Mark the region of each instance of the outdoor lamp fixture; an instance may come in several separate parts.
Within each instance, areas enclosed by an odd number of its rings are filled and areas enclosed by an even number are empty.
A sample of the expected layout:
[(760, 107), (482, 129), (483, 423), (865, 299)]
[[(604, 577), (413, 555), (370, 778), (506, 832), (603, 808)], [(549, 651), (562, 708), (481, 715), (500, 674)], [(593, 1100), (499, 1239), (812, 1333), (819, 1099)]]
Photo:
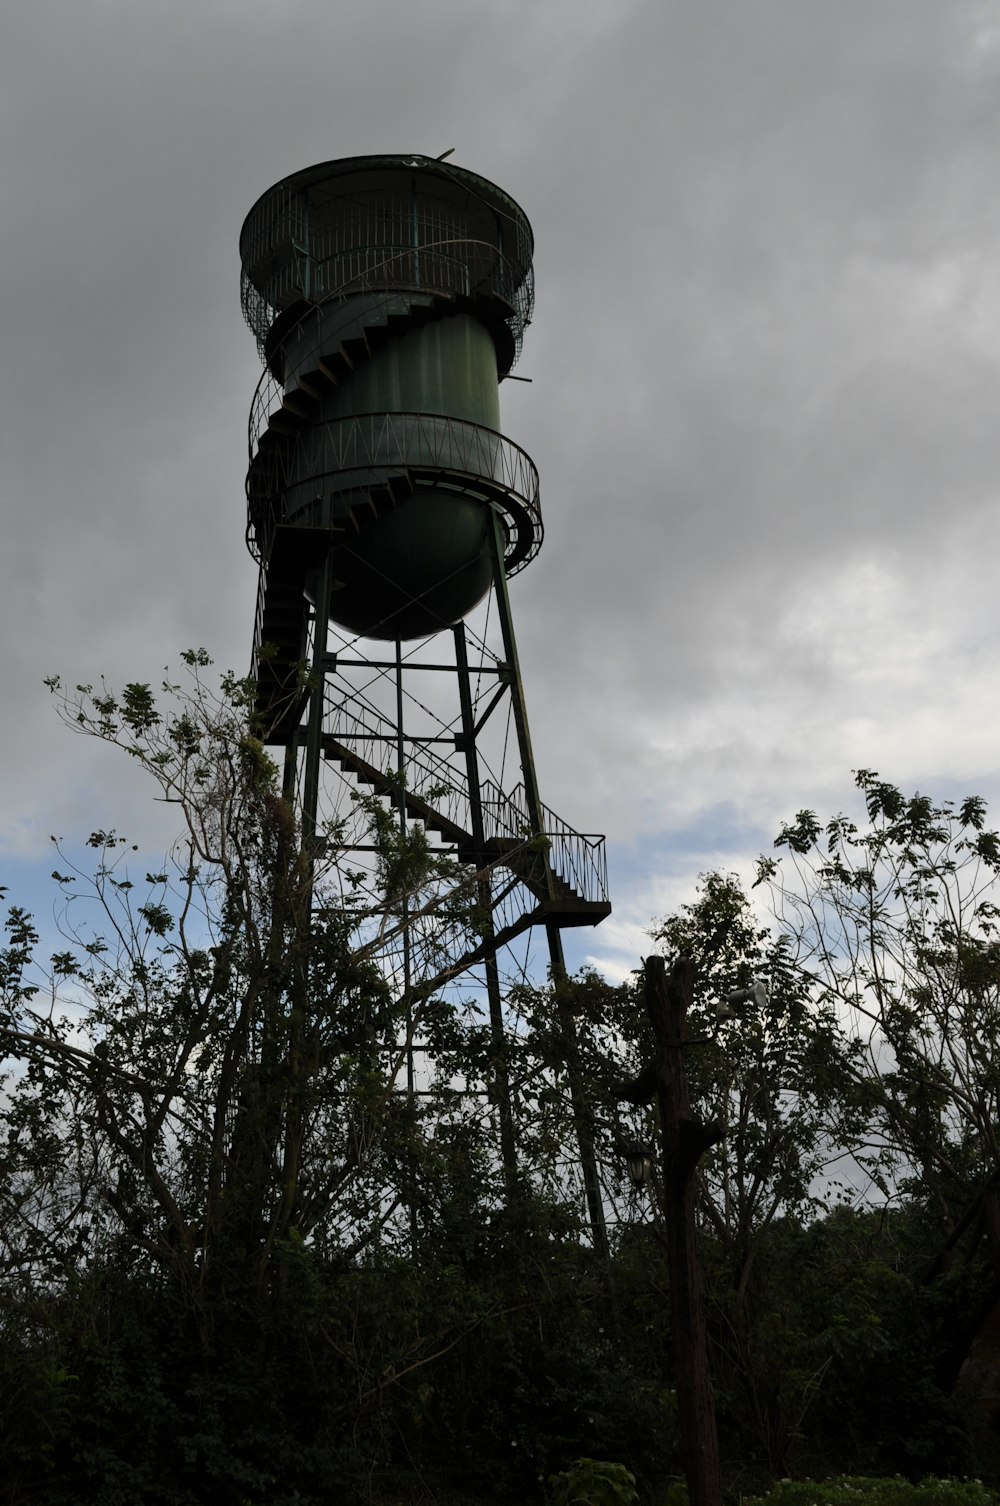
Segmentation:
[(764, 982), (760, 978), (747, 988), (731, 990), (716, 1005), (716, 1018), (720, 1023), (732, 1019), (740, 1007), (752, 1002), (760, 1009), (768, 1004), (768, 995)]
[(641, 1190), (651, 1182), (655, 1154), (651, 1147), (638, 1141), (632, 1141), (622, 1146), (621, 1152), (625, 1159), (628, 1176), (634, 1188)]

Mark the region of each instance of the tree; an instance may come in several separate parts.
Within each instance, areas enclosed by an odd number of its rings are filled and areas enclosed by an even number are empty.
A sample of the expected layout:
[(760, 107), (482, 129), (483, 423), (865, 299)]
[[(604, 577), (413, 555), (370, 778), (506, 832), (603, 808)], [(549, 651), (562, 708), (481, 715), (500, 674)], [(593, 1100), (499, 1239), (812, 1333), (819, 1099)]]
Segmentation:
[[(831, 1007), (814, 999), (815, 988), (793, 965), (788, 942), (759, 922), (737, 878), (716, 872), (702, 878), (696, 899), (662, 923), (655, 936), (666, 954), (691, 958), (695, 979), (694, 1002), (688, 1016), (684, 1062), (697, 1115), (721, 1131), (716, 1147), (700, 1163), (698, 1200), (712, 1349), (712, 1369), (720, 1399), (720, 1424), (729, 1448), (777, 1472), (786, 1470), (792, 1441), (815, 1395), (818, 1373), (787, 1310), (789, 1294), (773, 1282), (773, 1250), (783, 1230), (799, 1228), (824, 1212), (836, 1197), (838, 1167), (864, 1137), (867, 1100), (857, 1074), (856, 1052)], [(731, 990), (747, 990), (758, 979), (765, 984), (766, 1000), (747, 999), (732, 1018), (720, 1009)]]
[[(736, 878), (713, 873), (702, 880), (696, 900), (665, 921), (657, 935), (665, 952), (693, 959), (698, 981), (684, 1056), (698, 1117), (723, 1125), (725, 1137), (702, 1163), (700, 1210), (711, 1354), (724, 1456), (739, 1459), (752, 1478), (803, 1467), (821, 1472), (861, 1465), (891, 1469), (963, 1466), (963, 1439), (942, 1389), (943, 1335), (970, 1311), (970, 1282), (965, 1279), (931, 1294), (917, 1280), (936, 1237), (917, 1205), (870, 1211), (872, 1186), (880, 1202), (895, 1192), (885, 1158), (885, 1080), (871, 1069), (871, 1044), (835, 995), (798, 961), (796, 937), (761, 922)], [(767, 985), (766, 1004), (750, 998), (731, 1019), (716, 1017), (716, 1007), (732, 989), (745, 989), (757, 977)], [(907, 1415), (909, 1426), (885, 1432), (886, 1418)]]
[[(381, 1199), (405, 1116), (387, 1112), (405, 1054), (405, 1002), (393, 997), (375, 963), (377, 945), (357, 946), (354, 935), (364, 918), (304, 852), (291, 810), (276, 791), (276, 770), (251, 730), (248, 687), (228, 677), (217, 695), (205, 683), (206, 656), (187, 655), (191, 691), (165, 684), (166, 709), (144, 685), (128, 685), (120, 696), (86, 686), (68, 694), (52, 680), (61, 714), (73, 727), (127, 750), (178, 808), (184, 831), (165, 870), (133, 876), (134, 849), (110, 829), (89, 837), (99, 863), (89, 887), (83, 870), (66, 862), (53, 876), (64, 891), (63, 948), (51, 957), (47, 991), (28, 973), (37, 936), (23, 911), (11, 911), (0, 979), (6, 1049), (23, 1063), (8, 1108), (8, 1231), (30, 1231), (32, 1247), (7, 1247), (7, 1266), (49, 1253), (48, 1273), (102, 1235), (124, 1241), (193, 1297), (240, 1253), (244, 1278), (260, 1294), (273, 1253), (291, 1238), (339, 1245), (372, 1235), (389, 1214), (360, 1229), (359, 1212)], [(27, 1216), (21, 1189), (30, 1184), (35, 1204), (46, 1188), (48, 1214)], [(101, 925), (87, 928), (95, 908)]]
[(872, 1092), (876, 1133), (867, 1164), (884, 1196), (897, 1187), (920, 1194), (946, 1225), (1000, 1165), (1000, 839), (987, 827), (985, 802), (977, 797), (936, 803), (919, 793), (909, 797), (870, 770), (859, 770), (855, 782), (864, 799), (867, 820), (861, 825), (842, 813), (823, 825), (810, 810), (783, 827), (776, 843), (786, 855), (761, 860), (760, 873), (797, 974), (811, 982), (817, 998), (836, 1011), (857, 1042)]
[[(755, 917), (748, 898), (735, 876), (716, 873), (702, 879), (696, 900), (665, 921), (655, 936), (670, 952), (691, 954), (697, 962), (697, 992), (690, 1033), (698, 1041), (687, 1053), (688, 1069), (703, 1118), (719, 1121), (725, 1136), (706, 1165), (702, 1210), (722, 1247), (729, 1251), (734, 1285), (741, 1291), (750, 1279), (758, 1236), (778, 1217), (806, 1218), (824, 1209), (835, 1191), (838, 1165), (864, 1141), (870, 1102), (859, 1079), (857, 1047), (843, 1030), (831, 1001), (823, 998), (795, 963), (789, 938), (775, 934)], [(766, 985), (766, 1003), (744, 1002), (732, 1018), (719, 1020), (716, 1009), (731, 990), (746, 989), (758, 978)]]
[[(76, 1434), (103, 1442), (77, 1463), (108, 1491), (125, 1446), (134, 1451), (125, 1498), (139, 1499), (157, 1473), (155, 1432), (179, 1440), (169, 1468), (212, 1476), (274, 1500), (274, 1457), (295, 1457), (300, 1485), (311, 1452), (295, 1454), (295, 1437), (324, 1414), (337, 1436), (379, 1435), (386, 1397), (482, 1321), (484, 1306), (458, 1295), (426, 1312), (398, 1260), (437, 1218), (458, 1171), (453, 1143), (469, 1145), (474, 1104), (457, 1102), (441, 1077), (421, 1100), (406, 1090), (407, 1061), (415, 1036), (445, 1056), (464, 1023), (439, 995), (455, 935), (474, 924), (475, 878), (463, 881), (371, 804), (372, 841), (387, 890), (379, 909), (361, 902), (359, 883), (341, 859), (335, 826), (306, 845), (252, 723), (253, 686), (228, 676), (213, 688), (206, 654), (185, 655), (186, 685), (66, 688), (49, 681), (63, 721), (136, 759), (178, 813), (182, 832), (166, 863), (146, 867), (134, 847), (108, 827), (91, 833), (94, 875), (59, 851), (54, 878), (63, 895), (60, 946), (42, 963), (37, 929), (21, 907), (10, 908), (0, 960), (0, 1033), (7, 1073), (0, 1111), (0, 1264), (11, 1331), (40, 1335), (29, 1347), (36, 1359), (52, 1349), (77, 1396)], [(404, 921), (411, 926), (410, 988), (401, 991), (387, 961)], [(486, 1125), (478, 1131), (481, 1199), (500, 1180)], [(383, 1266), (380, 1288), (364, 1280), (365, 1254)], [(326, 1446), (323, 1469), (344, 1472), (337, 1447)], [(397, 1292), (393, 1321), (386, 1324), (388, 1290)], [(285, 1368), (288, 1392), (267, 1386)], [(297, 1392), (312, 1374), (308, 1404)]]
[[(476, 938), (479, 875), (460, 876), (378, 802), (361, 798), (383, 891), (376, 905), (344, 857), (336, 824), (305, 841), (252, 722), (253, 687), (226, 676), (216, 690), (203, 652), (186, 655), (182, 684), (51, 688), (64, 721), (138, 761), (177, 813), (182, 834), (166, 862), (150, 864), (109, 826), (90, 834), (96, 869), (57, 853), (63, 938), (45, 961), (32, 917), (12, 904), (0, 957), (0, 1029), (6, 1072), (0, 1104), (0, 1404), (6, 1418), (0, 1486), (11, 1498), (193, 1505), (209, 1491), (253, 1503), (315, 1502), (400, 1466), (519, 1492), (585, 1453), (618, 1454), (641, 1476), (661, 1478), (671, 1459), (669, 1346), (661, 1265), (633, 1203), (615, 1238), (613, 1292), (583, 1233), (562, 1016), (570, 1011), (608, 1198), (623, 1204), (616, 1089), (650, 1058), (649, 1028), (639, 990), (590, 976), (508, 992), (506, 1061), (520, 1169), (515, 1198), (503, 1181), (493, 1041), (481, 1013), (444, 987)], [(870, 1242), (865, 1291), (835, 1275), (862, 1226), (830, 1219), (829, 1207), (858, 1193), (858, 1164), (892, 1195), (907, 1179), (954, 1201), (992, 1162), (978, 1125), (991, 1115), (993, 1043), (972, 1031), (996, 1008), (995, 845), (977, 801), (944, 818), (877, 783), (880, 845), (842, 820), (823, 835), (807, 812), (782, 835), (799, 878), (770, 861), (762, 870), (797, 925), (773, 936), (732, 877), (713, 875), (657, 936), (664, 950), (693, 957), (699, 979), (685, 1055), (698, 1112), (726, 1127), (697, 1191), (721, 1418), (730, 1451), (778, 1469), (796, 1452), (808, 1408), (818, 1410), (824, 1449), (837, 1434), (825, 1397), (849, 1401), (862, 1371), (888, 1395), (897, 1358), (908, 1366), (906, 1405), (936, 1406), (919, 1345), (908, 1341), (909, 1279)], [(715, 1002), (760, 975), (770, 999), (719, 1023)], [(945, 1447), (931, 1420), (914, 1430), (913, 1451)], [(415, 1040), (430, 1048), (417, 1085), (406, 1081)], [(861, 1404), (851, 1414), (858, 1450), (871, 1447)], [(393, 962), (406, 927), (407, 976)]]

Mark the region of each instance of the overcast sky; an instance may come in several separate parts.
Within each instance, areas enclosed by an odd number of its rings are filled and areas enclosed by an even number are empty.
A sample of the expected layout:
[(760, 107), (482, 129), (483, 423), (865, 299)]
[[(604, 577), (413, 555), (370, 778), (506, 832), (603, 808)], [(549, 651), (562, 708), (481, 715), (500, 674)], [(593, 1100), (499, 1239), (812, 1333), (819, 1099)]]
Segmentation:
[(518, 370), (533, 382), (503, 386), (503, 430), (534, 457), (541, 476), (546, 545), (511, 587), (543, 799), (581, 830), (607, 832), (616, 915), (588, 939), (589, 955), (613, 975), (636, 964), (650, 920), (691, 895), (698, 873), (718, 865), (742, 870), (801, 806), (829, 814), (852, 803), (851, 769), (861, 766), (941, 797), (998, 793), (1000, 372), (1000, 3), (952, 0), (275, 0), (34, 0), (5, 14), (0, 84), (3, 127), (0, 256), (3, 705), (0, 880), (27, 893), (52, 864), (48, 838), (113, 823), (156, 844), (162, 813), (114, 755), (76, 740), (57, 725), (42, 677), (151, 679), (186, 646), (205, 644), (222, 667), (248, 666), (256, 573), (243, 544), (246, 416), (260, 367), (239, 307), (238, 229), (255, 199), (279, 177), (326, 158), (384, 152), (443, 153), (506, 188), (526, 210), (536, 234), (537, 307)]

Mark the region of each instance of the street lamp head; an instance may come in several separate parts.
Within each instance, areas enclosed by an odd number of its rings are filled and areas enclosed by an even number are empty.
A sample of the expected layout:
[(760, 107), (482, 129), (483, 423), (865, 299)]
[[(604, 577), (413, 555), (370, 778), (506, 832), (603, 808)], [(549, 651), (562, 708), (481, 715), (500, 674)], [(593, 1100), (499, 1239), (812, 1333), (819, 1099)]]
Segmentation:
[(651, 1147), (638, 1141), (630, 1141), (622, 1149), (630, 1182), (638, 1190), (648, 1185), (651, 1181), (654, 1157)]
[(731, 990), (716, 1004), (716, 1018), (720, 1022), (732, 1019), (739, 1008), (751, 1002), (761, 1009), (768, 1004), (768, 995), (764, 982), (758, 978), (752, 985), (746, 988)]

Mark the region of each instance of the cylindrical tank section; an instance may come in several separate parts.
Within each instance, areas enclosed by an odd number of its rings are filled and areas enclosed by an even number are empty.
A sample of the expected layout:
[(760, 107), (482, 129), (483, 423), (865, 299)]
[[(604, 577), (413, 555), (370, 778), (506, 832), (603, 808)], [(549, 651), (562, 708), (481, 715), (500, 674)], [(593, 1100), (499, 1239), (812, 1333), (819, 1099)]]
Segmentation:
[(333, 553), (332, 619), (354, 633), (387, 639), (422, 637), (460, 620), (482, 599), (490, 585), (489, 509), (497, 508), (504, 526), (506, 569), (517, 570), (536, 553), (542, 539), (537, 474), (528, 456), (499, 433), (499, 382), (511, 369), (533, 306), (532, 235), (527, 219), (515, 202), (487, 180), (432, 158), (385, 156), (328, 162), (296, 174), (263, 194), (244, 223), (241, 238), (243, 308), (265, 365), (250, 418), (249, 542), (266, 567), (307, 557), (303, 544)]

